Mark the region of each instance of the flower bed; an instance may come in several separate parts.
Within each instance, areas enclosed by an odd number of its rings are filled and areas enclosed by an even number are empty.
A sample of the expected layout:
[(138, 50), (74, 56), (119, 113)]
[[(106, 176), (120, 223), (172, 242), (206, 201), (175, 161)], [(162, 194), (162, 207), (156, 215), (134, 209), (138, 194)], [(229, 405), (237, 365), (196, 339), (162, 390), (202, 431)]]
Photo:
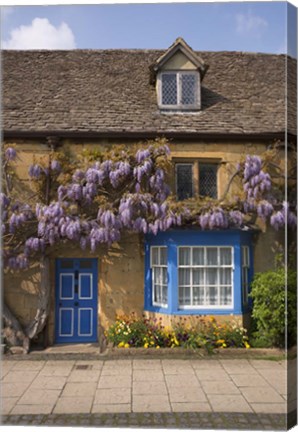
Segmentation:
[(152, 348), (158, 349), (163, 348), (175, 348), (180, 347), (195, 350), (204, 348), (208, 352), (212, 352), (216, 349), (224, 349), (229, 347), (240, 348), (250, 348), (247, 335), (247, 330), (240, 325), (236, 320), (223, 323), (218, 323), (214, 317), (205, 318), (200, 316), (196, 316), (194, 325), (187, 324), (182, 317), (171, 327), (166, 327), (162, 325), (161, 320), (143, 317), (139, 318), (133, 314), (129, 316), (121, 316), (117, 317), (115, 323), (110, 326), (106, 333), (107, 341), (115, 347), (124, 348), (143, 348), (147, 349)]

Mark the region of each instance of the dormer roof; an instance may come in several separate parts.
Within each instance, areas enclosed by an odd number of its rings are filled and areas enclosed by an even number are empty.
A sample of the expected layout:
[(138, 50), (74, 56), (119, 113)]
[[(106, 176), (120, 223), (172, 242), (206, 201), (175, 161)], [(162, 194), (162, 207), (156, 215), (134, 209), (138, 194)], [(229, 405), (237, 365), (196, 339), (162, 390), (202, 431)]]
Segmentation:
[(200, 73), (202, 80), (208, 68), (208, 66), (202, 59), (185, 41), (182, 37), (178, 37), (175, 41), (156, 61), (153, 66), (153, 71), (157, 72), (176, 54), (180, 51), (196, 68)]

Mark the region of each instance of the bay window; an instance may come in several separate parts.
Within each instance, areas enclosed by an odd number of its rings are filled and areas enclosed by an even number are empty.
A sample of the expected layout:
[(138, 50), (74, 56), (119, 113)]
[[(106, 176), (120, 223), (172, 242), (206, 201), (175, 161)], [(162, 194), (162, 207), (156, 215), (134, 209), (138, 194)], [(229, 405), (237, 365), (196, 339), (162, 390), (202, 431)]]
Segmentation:
[(180, 228), (160, 232), (156, 235), (150, 234), (146, 235), (145, 254), (145, 290), (144, 294), (145, 310), (164, 314), (179, 315), (239, 315), (249, 312), (251, 305), (248, 298), (249, 286), (253, 273), (253, 263), (250, 259), (252, 245), (253, 231), (233, 230), (222, 230), (204, 231), (197, 229)]

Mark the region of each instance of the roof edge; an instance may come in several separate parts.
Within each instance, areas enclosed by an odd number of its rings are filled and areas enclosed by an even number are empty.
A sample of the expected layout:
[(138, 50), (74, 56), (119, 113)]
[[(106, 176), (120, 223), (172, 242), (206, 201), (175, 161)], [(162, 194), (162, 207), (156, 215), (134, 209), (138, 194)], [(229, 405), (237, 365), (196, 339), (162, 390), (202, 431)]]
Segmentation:
[(20, 130), (16, 131), (8, 131), (2, 130), (2, 140), (8, 139), (21, 139), (19, 138), (28, 139), (30, 138), (35, 139), (52, 137), (63, 138), (69, 138), (82, 139), (86, 138), (93, 139), (107, 139), (111, 138), (127, 140), (134, 139), (153, 139), (163, 137), (168, 139), (189, 140), (200, 139), (216, 141), (237, 141), (250, 140), (254, 141), (261, 140), (267, 141), (278, 140), (282, 140), (297, 141), (297, 135), (286, 131), (257, 133), (212, 133), (190, 132), (171, 132), (143, 131), (105, 131), (101, 132), (91, 131), (63, 131), (59, 130), (37, 131), (24, 131)]

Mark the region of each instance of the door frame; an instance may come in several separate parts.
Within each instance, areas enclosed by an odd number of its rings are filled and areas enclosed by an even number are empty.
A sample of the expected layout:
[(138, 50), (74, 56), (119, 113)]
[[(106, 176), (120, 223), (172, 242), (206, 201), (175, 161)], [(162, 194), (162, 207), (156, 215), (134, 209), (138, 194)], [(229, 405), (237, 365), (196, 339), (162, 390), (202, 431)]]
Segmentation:
[[(99, 338), (98, 331), (98, 321), (99, 323), (98, 314), (98, 258), (63, 257), (55, 258), (55, 268), (54, 307), (54, 344), (71, 344), (90, 343), (94, 343), (98, 342)], [(58, 291), (60, 288), (59, 284), (60, 274), (63, 273), (63, 270), (68, 271), (68, 269), (62, 269), (59, 264), (62, 260), (69, 261), (85, 261), (92, 260), (93, 263), (92, 270), (88, 269), (80, 269), (79, 274), (79, 278), (81, 274), (88, 273), (92, 272), (93, 293), (94, 297), (93, 298), (94, 304), (92, 308), (92, 312), (94, 320), (93, 324), (94, 333), (91, 339), (93, 340), (85, 341), (78, 340), (62, 341), (58, 339), (62, 338), (59, 335), (60, 318), (59, 309), (59, 296)], [(79, 318), (79, 314), (77, 314), (77, 324), (78, 325)], [(75, 271), (74, 269), (71, 270)], [(74, 320), (75, 323), (75, 317)]]

